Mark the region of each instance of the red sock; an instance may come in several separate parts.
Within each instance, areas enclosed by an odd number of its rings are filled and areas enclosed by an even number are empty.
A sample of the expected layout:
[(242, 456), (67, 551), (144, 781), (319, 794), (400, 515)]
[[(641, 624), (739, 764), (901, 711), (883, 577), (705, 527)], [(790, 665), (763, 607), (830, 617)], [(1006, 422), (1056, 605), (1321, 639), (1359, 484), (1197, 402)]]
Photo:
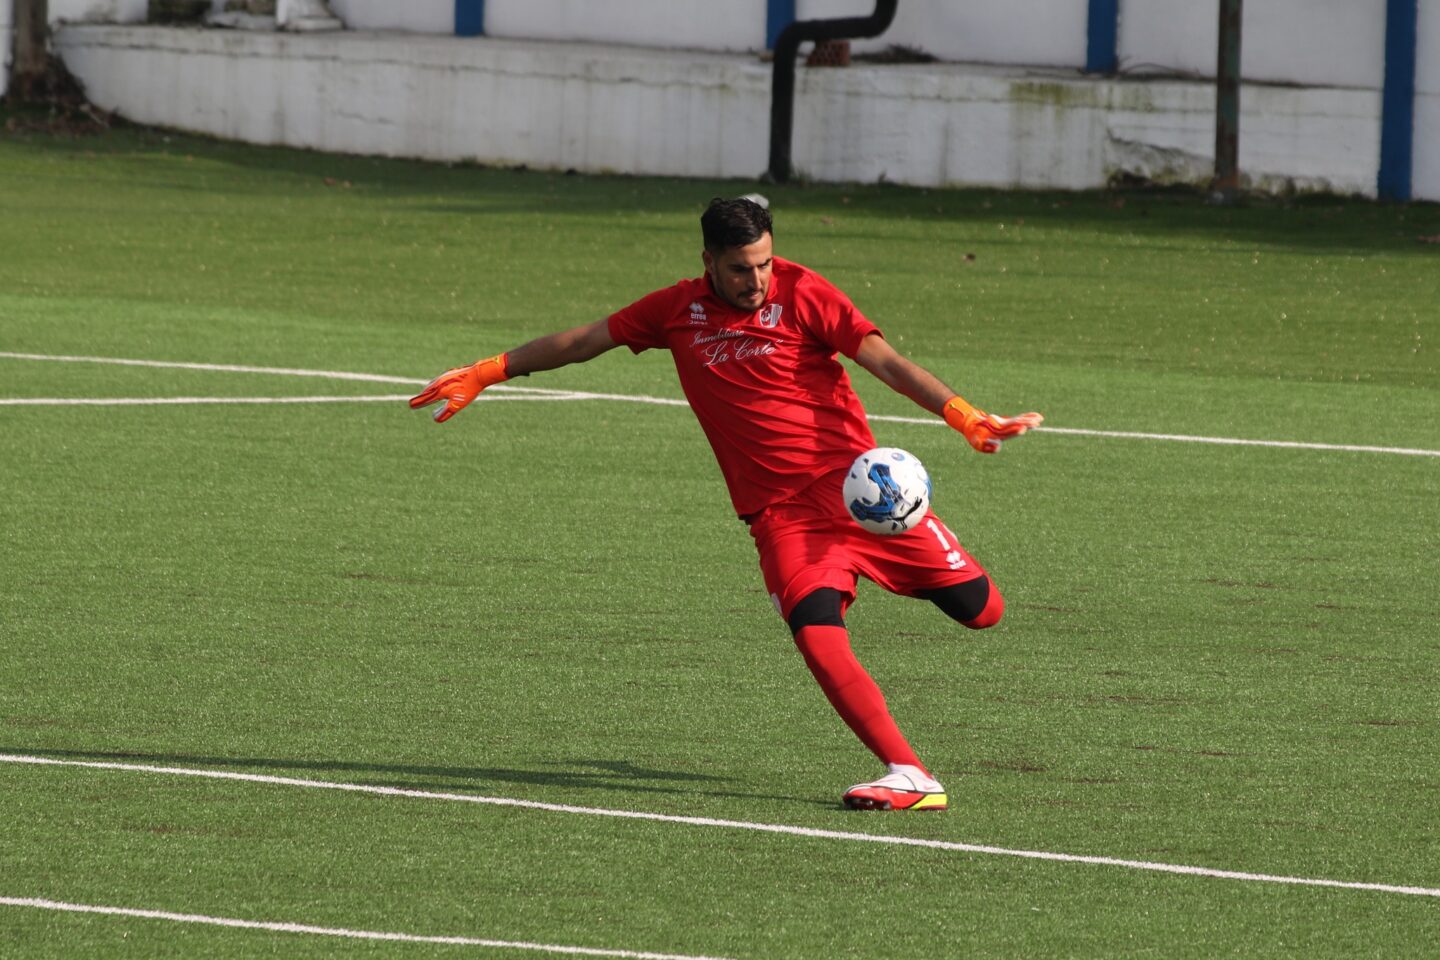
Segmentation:
[(813, 625), (802, 627), (795, 636), (795, 641), (807, 665), (836, 711), (857, 736), (882, 762), (908, 764), (924, 768), (889, 713), (883, 694), (853, 654), (846, 629), (839, 626)]

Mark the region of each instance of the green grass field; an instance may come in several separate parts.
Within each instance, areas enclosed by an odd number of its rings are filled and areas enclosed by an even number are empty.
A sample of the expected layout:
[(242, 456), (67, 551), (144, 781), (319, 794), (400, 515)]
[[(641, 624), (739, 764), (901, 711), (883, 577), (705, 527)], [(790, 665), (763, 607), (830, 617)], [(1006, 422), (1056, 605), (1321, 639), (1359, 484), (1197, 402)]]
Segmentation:
[[(1007, 593), (1007, 620), (981, 635), (958, 629), (929, 607), (864, 586), (849, 620), (857, 649), (921, 754), (951, 790), (948, 813), (910, 816), (843, 812), (838, 792), (880, 769), (828, 708), (768, 602), (752, 548), (694, 419), (684, 407), (494, 394), (442, 428), (395, 402), (130, 405), (13, 404), (20, 399), (400, 397), (409, 384), (0, 356), (0, 755), (214, 771), (732, 821), (1420, 890), (1323, 887), (530, 808), (71, 765), (0, 762), (0, 952), (8, 957), (537, 956), (523, 945), (732, 957), (1426, 956), (1440, 944), (1440, 564), (1440, 246), (1440, 208), (1315, 199), (1215, 209), (1180, 193), (1014, 194), (809, 185), (772, 189), (778, 253), (826, 273), (907, 353), (989, 410), (1042, 410), (1051, 428), (1426, 450), (1428, 455), (1037, 432), (985, 459), (943, 426), (877, 421), (877, 438), (920, 454), (936, 480), (936, 507)], [(250, 148), (130, 128), (95, 137), (10, 135), (0, 140), (0, 352), (368, 373), (416, 381), (551, 330), (595, 319), (699, 268), (698, 216), (708, 198), (754, 185), (486, 170)], [(620, 351), (521, 383), (526, 387), (679, 398), (667, 355)], [(29, 900), (512, 943), (508, 946), (388, 942), (37, 908)], [(924, 415), (857, 370), (857, 385), (873, 415)]]

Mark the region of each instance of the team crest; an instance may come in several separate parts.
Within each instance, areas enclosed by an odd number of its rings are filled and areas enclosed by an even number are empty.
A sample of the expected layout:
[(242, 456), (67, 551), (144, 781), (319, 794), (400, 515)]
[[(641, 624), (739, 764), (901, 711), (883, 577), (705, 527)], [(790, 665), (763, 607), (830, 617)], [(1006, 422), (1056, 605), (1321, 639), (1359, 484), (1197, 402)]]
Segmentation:
[(764, 307), (759, 313), (759, 321), (761, 326), (768, 328), (774, 328), (778, 326), (783, 309), (783, 305), (779, 304), (771, 304)]

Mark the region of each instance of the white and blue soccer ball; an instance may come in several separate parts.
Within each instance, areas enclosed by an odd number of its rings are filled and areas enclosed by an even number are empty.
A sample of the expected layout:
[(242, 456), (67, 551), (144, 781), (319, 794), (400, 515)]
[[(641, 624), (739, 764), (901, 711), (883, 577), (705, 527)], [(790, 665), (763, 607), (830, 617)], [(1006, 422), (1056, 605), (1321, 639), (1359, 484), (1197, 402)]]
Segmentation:
[(907, 451), (891, 447), (879, 447), (859, 455), (854, 461), (845, 479), (842, 490), (846, 509), (859, 525), (870, 532), (883, 535), (896, 535), (905, 532), (921, 522), (929, 509), (932, 491), (931, 481), (922, 463)]

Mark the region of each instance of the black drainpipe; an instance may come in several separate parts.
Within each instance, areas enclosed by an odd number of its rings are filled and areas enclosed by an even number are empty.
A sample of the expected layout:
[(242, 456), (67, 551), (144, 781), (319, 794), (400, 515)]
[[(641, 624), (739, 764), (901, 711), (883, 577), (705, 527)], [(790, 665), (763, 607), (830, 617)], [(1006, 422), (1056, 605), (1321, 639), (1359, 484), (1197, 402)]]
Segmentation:
[(877, 36), (887, 30), (895, 16), (898, 0), (877, 0), (875, 9), (871, 16), (820, 20), (794, 21), (784, 28), (777, 39), (774, 50), (774, 68), (772, 90), (770, 154), (768, 176), (771, 181), (779, 183), (788, 182), (791, 171), (791, 161), (796, 61), (801, 42), (809, 41), (867, 38)]

